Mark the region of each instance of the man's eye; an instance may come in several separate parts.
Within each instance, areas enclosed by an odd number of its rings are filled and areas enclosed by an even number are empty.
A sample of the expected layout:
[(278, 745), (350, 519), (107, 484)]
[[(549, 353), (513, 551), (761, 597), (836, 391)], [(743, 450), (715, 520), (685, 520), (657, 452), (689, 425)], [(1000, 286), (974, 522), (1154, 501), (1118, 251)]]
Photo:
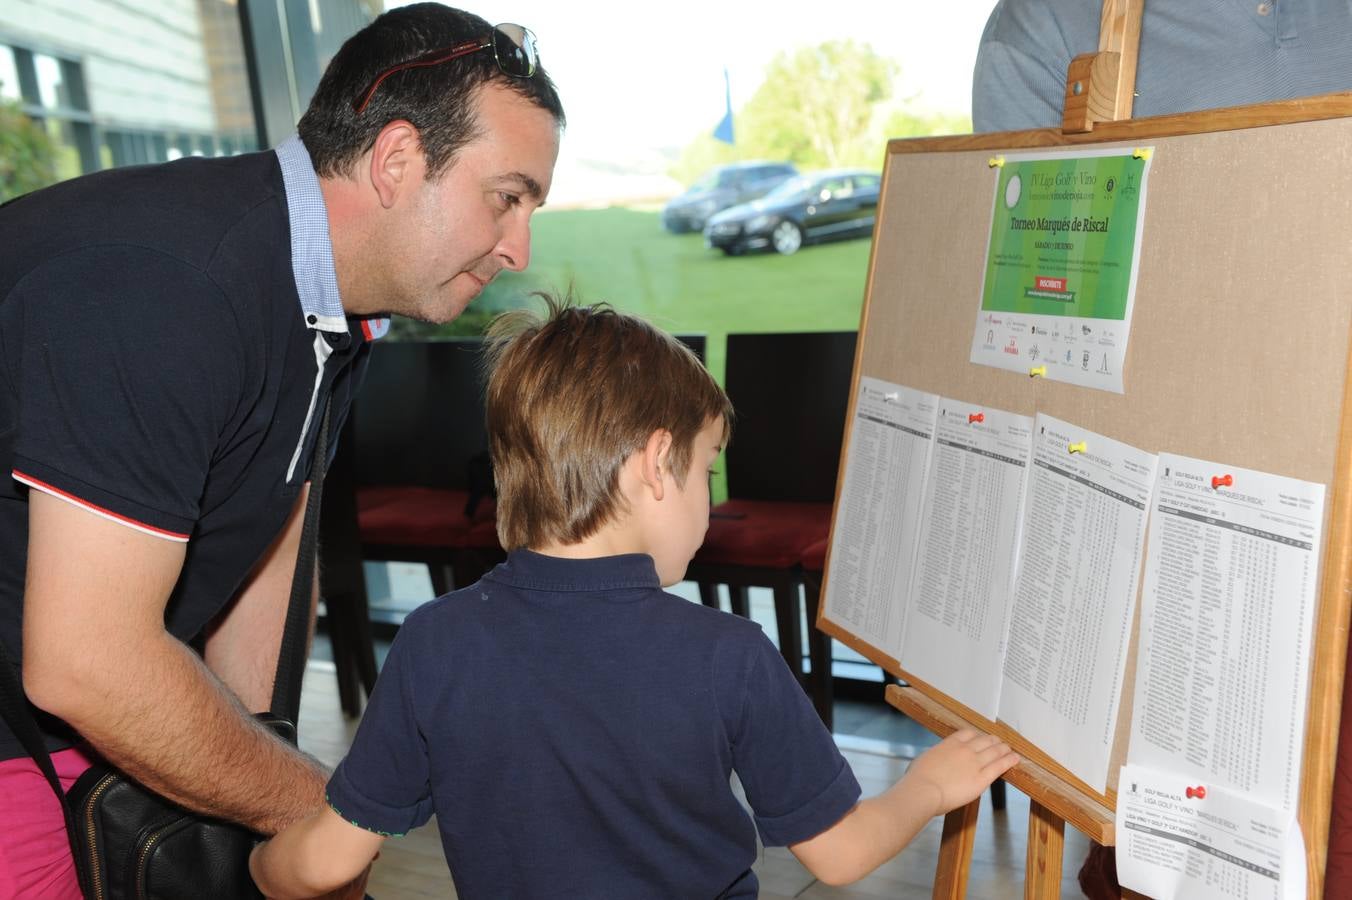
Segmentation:
[(506, 208), (517, 204), (520, 202), (520, 198), (516, 195), (504, 192), (499, 192), (499, 197), (500, 201)]

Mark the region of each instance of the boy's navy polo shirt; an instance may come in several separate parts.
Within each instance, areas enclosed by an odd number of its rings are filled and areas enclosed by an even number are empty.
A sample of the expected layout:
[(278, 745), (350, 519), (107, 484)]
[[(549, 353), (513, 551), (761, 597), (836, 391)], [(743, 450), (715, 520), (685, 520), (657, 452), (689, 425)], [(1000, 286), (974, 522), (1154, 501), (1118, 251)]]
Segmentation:
[[(42, 490), (141, 531), (188, 543), (185, 565), (165, 611), (166, 629), (189, 641), (228, 603), (286, 520), (308, 475), (324, 397), (333, 395), (332, 432), (341, 427), (367, 351), (362, 325), (328, 317), (316, 326), (302, 307), (293, 262), (287, 191), (277, 153), (266, 152), (221, 159), (187, 159), (165, 165), (111, 170), (61, 183), (0, 208), (0, 482), (0, 637), (17, 660), (19, 653), (30, 490)], [(0, 759), (25, 755), (6, 727), (0, 724)], [(57, 722), (47, 733), (53, 750), (71, 743)], [(306, 193), (312, 201), (319, 189), (305, 157)]]
[[(327, 791), (334, 810), (353, 823), (378, 833), (403, 833), (435, 816), (459, 896), (466, 898), (674, 898), (755, 897), (755, 828), (767, 845), (788, 845), (813, 837), (840, 820), (859, 801), (860, 785), (777, 651), (754, 623), (662, 592), (651, 558), (643, 554), (573, 561), (518, 550), (475, 585), (426, 604), (408, 617), (393, 644), (349, 754), (335, 771)], [(754, 825), (728, 784), (735, 769), (754, 812)]]

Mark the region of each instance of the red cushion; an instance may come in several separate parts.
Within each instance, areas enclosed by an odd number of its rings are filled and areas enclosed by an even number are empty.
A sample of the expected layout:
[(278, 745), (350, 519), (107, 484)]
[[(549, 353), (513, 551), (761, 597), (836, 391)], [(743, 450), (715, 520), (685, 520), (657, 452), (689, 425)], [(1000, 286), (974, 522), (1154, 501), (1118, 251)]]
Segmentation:
[(486, 523), (492, 528), (495, 504), (489, 499), (480, 502), (473, 518), (465, 517), (464, 510), (468, 497), (465, 491), (414, 486), (380, 486), (359, 489), (357, 493), (358, 519), (361, 539), (364, 544), (379, 545), (445, 547), (479, 546), (465, 543), (475, 528)]
[(809, 546), (803, 553), (801, 563), (805, 570), (819, 573), (824, 571), (825, 560), (829, 542), (826, 537)]
[(799, 565), (805, 550), (816, 542), (826, 540), (830, 525), (831, 505), (827, 503), (809, 503), (735, 500), (717, 505), (711, 513), (709, 528), (703, 545), (693, 558), (697, 563), (775, 568), (791, 568)]
[(500, 549), (495, 518), (490, 518), (484, 521), (479, 521), (480, 516), (476, 515), (476, 521), (465, 537), (463, 546), (474, 549), (493, 550)]

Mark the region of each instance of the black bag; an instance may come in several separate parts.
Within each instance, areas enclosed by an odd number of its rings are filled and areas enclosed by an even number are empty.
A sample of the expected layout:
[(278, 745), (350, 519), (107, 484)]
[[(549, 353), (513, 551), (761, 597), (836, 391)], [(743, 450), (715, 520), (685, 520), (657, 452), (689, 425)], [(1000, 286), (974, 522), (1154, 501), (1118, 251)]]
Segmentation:
[[(76, 824), (75, 844), (83, 891), (87, 898), (135, 898), (139, 900), (175, 900), (188, 897), (261, 898), (247, 870), (247, 858), (253, 846), (262, 837), (239, 825), (194, 814), (154, 793), (102, 760), (79, 777), (65, 795)], [(295, 727), (285, 719), (265, 712), (258, 717), (290, 743), (295, 744)]]
[[(218, 900), (262, 900), (248, 870), (248, 855), (261, 837), (243, 826), (191, 812), (154, 793), (103, 760), (98, 762), (63, 792), (25, 697), (17, 670), (0, 642), (0, 713), (40, 767), (61, 802), (81, 887), (87, 900)], [(308, 637), (309, 611), (329, 425), (329, 411), (326, 407), (317, 438), (310, 490), (275, 681), (271, 710), (256, 717), (293, 746), (297, 743), (295, 726)]]

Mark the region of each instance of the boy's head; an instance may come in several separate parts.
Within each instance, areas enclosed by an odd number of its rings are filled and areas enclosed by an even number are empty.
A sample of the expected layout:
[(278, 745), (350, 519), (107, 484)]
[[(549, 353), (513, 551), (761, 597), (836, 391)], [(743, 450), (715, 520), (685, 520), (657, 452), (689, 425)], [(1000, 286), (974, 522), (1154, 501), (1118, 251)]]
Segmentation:
[[(500, 316), (489, 330), (489, 380), (487, 390), (487, 424), (498, 492), (497, 520), (499, 540), (506, 549), (576, 545), (621, 522), (639, 538), (643, 552), (654, 553), (664, 583), (679, 579), (707, 528), (707, 472), (729, 429), (733, 412), (728, 398), (690, 350), (674, 338), (642, 320), (604, 306), (580, 306), (542, 294), (548, 306), (545, 317), (523, 309)], [(666, 547), (647, 547), (649, 536)]]

